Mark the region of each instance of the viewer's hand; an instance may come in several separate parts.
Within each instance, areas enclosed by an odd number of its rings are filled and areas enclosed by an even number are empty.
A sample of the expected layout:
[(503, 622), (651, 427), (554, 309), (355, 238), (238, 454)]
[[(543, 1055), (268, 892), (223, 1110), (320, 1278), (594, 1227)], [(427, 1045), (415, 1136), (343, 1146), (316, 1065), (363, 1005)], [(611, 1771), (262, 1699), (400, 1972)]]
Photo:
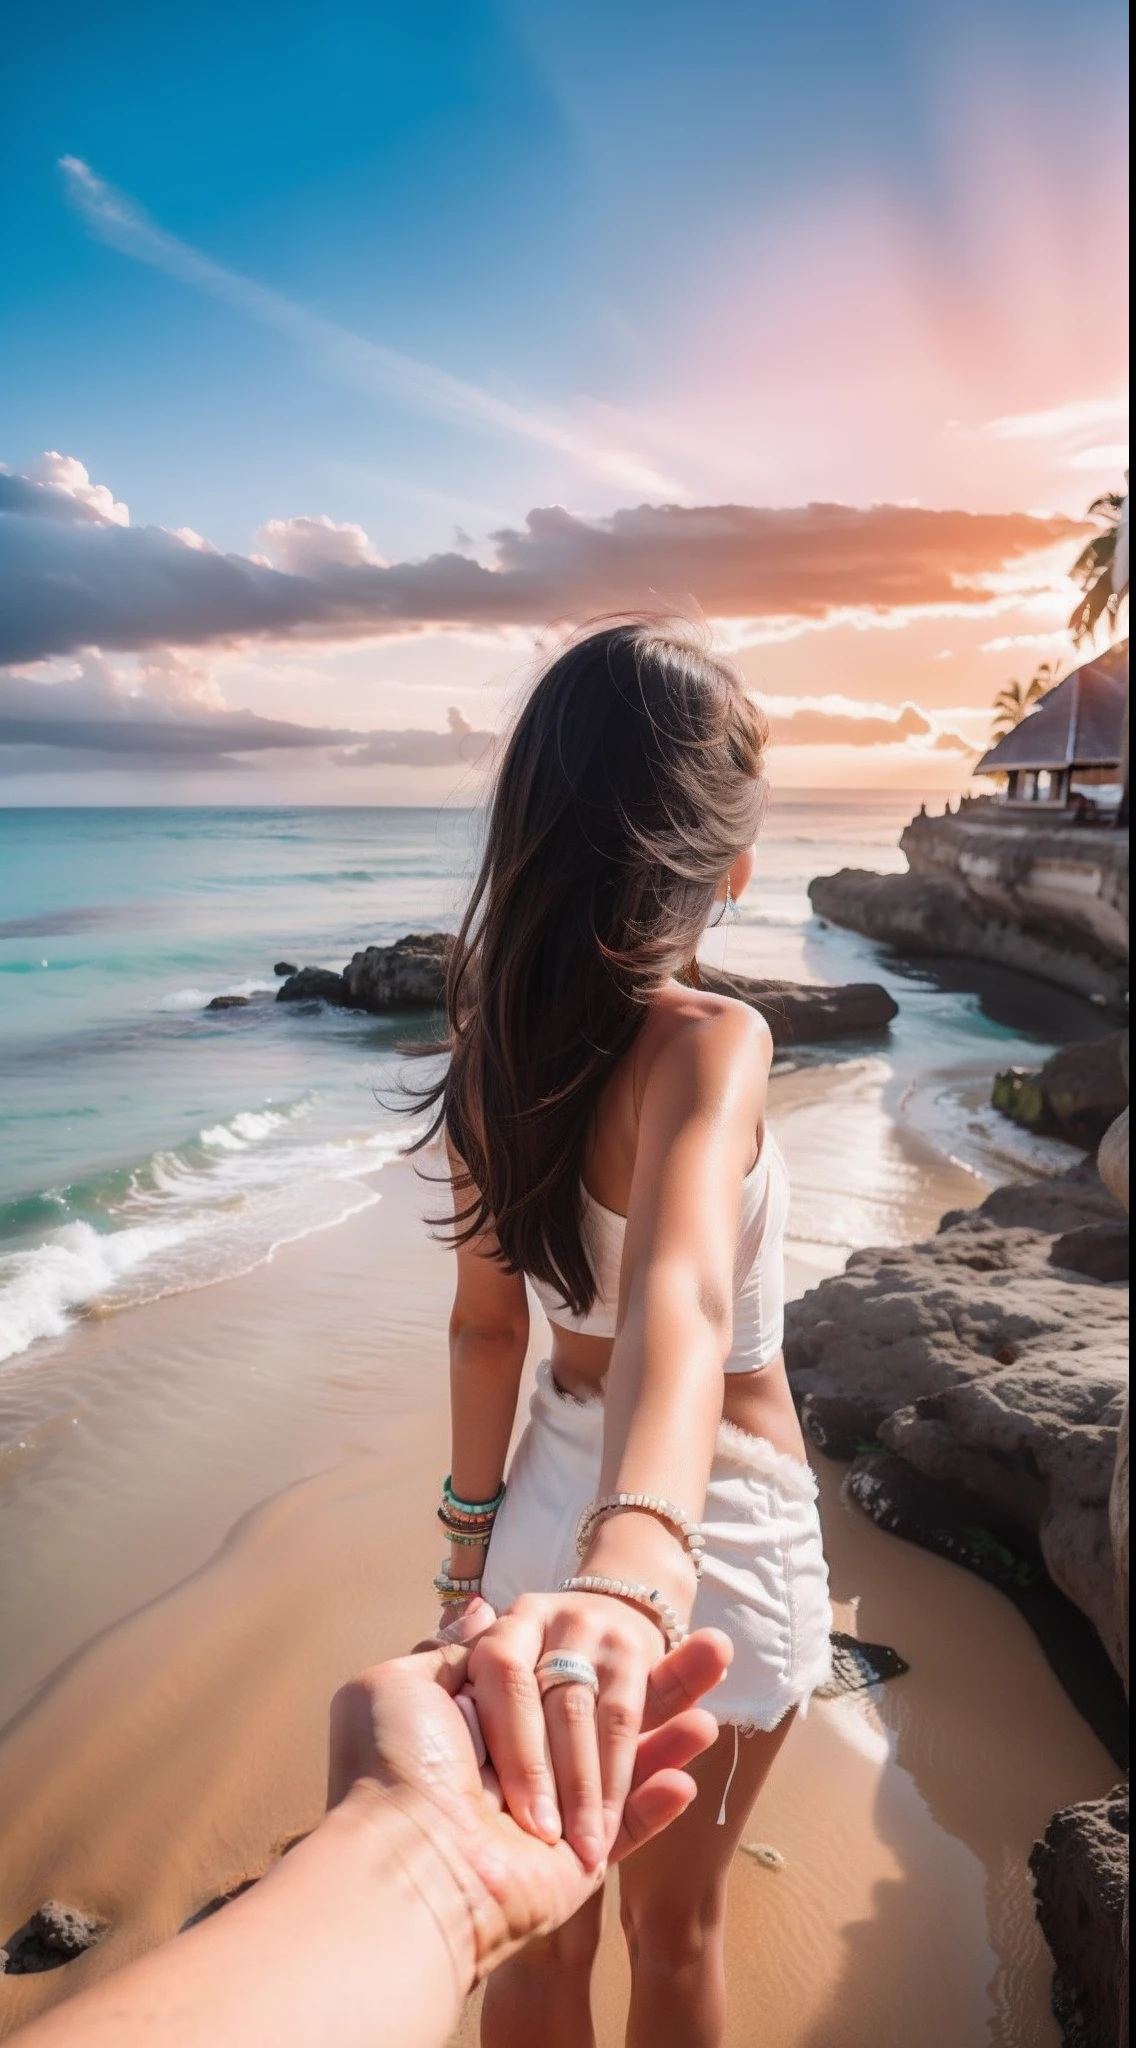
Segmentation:
[(329, 1806), (373, 1792), (411, 1812), (442, 1854), (470, 1904), (475, 1931), (476, 1975), (481, 1978), (533, 1935), (548, 1931), (570, 1917), (601, 1883), (606, 1860), (617, 1860), (678, 1817), (694, 1796), (694, 1784), (681, 1767), (708, 1748), (718, 1730), (711, 1716), (692, 1704), (721, 1680), (730, 1660), (729, 1640), (715, 1631), (701, 1631), (659, 1662), (641, 1692), (632, 1731), (627, 1791), (607, 1857), (585, 1865), (566, 1840), (548, 1844), (518, 1826), (506, 1811), (495, 1772), (479, 1769), (467, 1722), (455, 1699), (466, 1688), (471, 1643), (494, 1626), (493, 1610), (481, 1601), (470, 1607), (455, 1628), (465, 1641), (427, 1646), (405, 1658), (376, 1667), (345, 1686), (332, 1703)]

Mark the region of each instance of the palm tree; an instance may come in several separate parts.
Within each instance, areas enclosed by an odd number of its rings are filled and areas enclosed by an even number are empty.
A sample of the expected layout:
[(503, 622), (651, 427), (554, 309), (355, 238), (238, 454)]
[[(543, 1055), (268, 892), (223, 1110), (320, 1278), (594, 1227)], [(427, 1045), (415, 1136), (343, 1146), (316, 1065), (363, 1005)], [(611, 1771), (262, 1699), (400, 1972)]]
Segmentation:
[(991, 743), (997, 743), (1019, 724), (1043, 695), (1055, 684), (1057, 678), (1054, 664), (1041, 663), (1026, 686), (1014, 679), (1000, 691), (994, 701), (994, 718), (991, 731)]
[(1076, 645), (1094, 641), (1098, 626), (1104, 621), (1109, 642), (1114, 637), (1119, 611), (1127, 591), (1127, 577), (1123, 578), (1123, 587), (1118, 588), (1113, 572), (1117, 554), (1118, 531), (1127, 496), (1127, 487), (1124, 492), (1108, 492), (1096, 498), (1088, 508), (1087, 515), (1103, 522), (1101, 529), (1084, 547), (1069, 572), (1083, 593), (1069, 620), (1069, 627)]

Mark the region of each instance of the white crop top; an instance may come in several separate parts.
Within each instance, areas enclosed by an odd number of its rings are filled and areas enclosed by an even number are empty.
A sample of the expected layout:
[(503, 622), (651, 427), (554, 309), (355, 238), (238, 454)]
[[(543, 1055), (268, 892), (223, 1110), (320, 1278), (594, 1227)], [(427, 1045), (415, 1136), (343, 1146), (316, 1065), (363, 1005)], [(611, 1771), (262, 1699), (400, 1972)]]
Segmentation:
[[(782, 1349), (784, 1325), (784, 1239), (788, 1217), (788, 1177), (782, 1153), (767, 1129), (758, 1160), (743, 1183), (734, 1277), (733, 1340), (724, 1368), (728, 1374), (758, 1370), (772, 1363)], [(529, 1276), (530, 1284), (550, 1323), (569, 1332), (612, 1339), (615, 1335), (626, 1218), (604, 1207), (582, 1187), (585, 1243), (596, 1280), (596, 1297), (587, 1315), (575, 1317), (553, 1286)]]

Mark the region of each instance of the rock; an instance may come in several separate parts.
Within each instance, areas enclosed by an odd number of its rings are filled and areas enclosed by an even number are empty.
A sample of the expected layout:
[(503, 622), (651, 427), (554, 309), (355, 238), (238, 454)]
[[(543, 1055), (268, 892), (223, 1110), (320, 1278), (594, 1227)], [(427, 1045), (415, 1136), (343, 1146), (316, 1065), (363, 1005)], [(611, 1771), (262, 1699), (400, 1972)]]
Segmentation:
[(1030, 1855), (1039, 1920), (1056, 1963), (1053, 1987), (1053, 2009), (1069, 2048), (1127, 2048), (1127, 1947), (1125, 1937), (1129, 1858), (1129, 1798), (1127, 1785), (1120, 1785), (1103, 1800), (1070, 1806), (1056, 1813)]
[(346, 1007), (346, 993), (342, 975), (325, 968), (300, 968), (283, 983), (275, 995), (278, 1002), (318, 1001)]
[(1119, 1220), (1117, 1207), (1091, 1168), (1078, 1168), (1054, 1183), (999, 1189), (978, 1209), (945, 1217), (938, 1236), (919, 1246), (859, 1251), (845, 1269), (786, 1310), (786, 1355), (790, 1379), (808, 1436), (827, 1453), (854, 1459), (850, 1484), (860, 1504), (877, 1513), (879, 1472), (871, 1462), (883, 1449), (907, 1469), (906, 1532), (921, 1541), (918, 1500), (925, 1492), (925, 1540), (936, 1549), (945, 1493), (954, 1495), (962, 1522), (982, 1527), (1024, 1561), (1038, 1560), (1053, 1584), (1088, 1618), (1117, 1671), (1124, 1660), (1117, 1615), (1108, 1504), (1127, 1377), (1128, 1291), (1051, 1264), (1052, 1242), (1064, 1233)]
[(359, 1009), (378, 1014), (402, 1010), (435, 1009), (444, 999), (445, 970), (453, 938), (441, 933), (409, 934), (387, 947), (373, 946), (355, 954), (341, 975), (322, 968), (303, 968), (292, 973), (277, 992), (277, 1001), (317, 1000), (340, 1007)]
[(1126, 1393), (1118, 1435), (1117, 1451), (1109, 1500), (1109, 1526), (1116, 1581), (1117, 1632), (1120, 1650), (1120, 1665), (1126, 1696), (1129, 1692), (1130, 1530), (1129, 1398)]
[(886, 1030), (898, 1012), (898, 1004), (882, 986), (871, 982), (832, 986), (800, 984), (743, 977), (700, 965), (700, 981), (707, 990), (740, 999), (760, 1011), (768, 1024), (776, 1047), (879, 1034)]
[(768, 1869), (780, 1872), (788, 1867), (787, 1859), (784, 1854), (773, 1845), (759, 1842), (741, 1844), (743, 1852)]
[(286, 961), (280, 961), (274, 964), (273, 973), (278, 977), (290, 977), (299, 971), (298, 966), (294, 963)]
[(861, 1640), (840, 1631), (832, 1631), (830, 1638), (832, 1654), (832, 1676), (816, 1691), (817, 1698), (838, 1698), (904, 1675), (911, 1667), (891, 1646)]
[(1127, 1210), (1129, 1203), (1129, 1112), (1127, 1107), (1105, 1134), (1098, 1151), (1098, 1171), (1103, 1182), (1113, 1196)]
[(1128, 836), (1125, 832), (1079, 828), (1066, 819), (1024, 819), (989, 801), (967, 802), (956, 815), (915, 817), (900, 836), (910, 872), (894, 876), (849, 869), (813, 881), (808, 891), (816, 914), (910, 956), (957, 957), (1014, 968), (1076, 992), (1124, 1013), (1128, 981)]
[(374, 1012), (411, 1009), (434, 1009), (443, 1005), (446, 970), (453, 941), (449, 935), (438, 933), (410, 933), (389, 947), (369, 947), (353, 956), (342, 977), (351, 1006)]
[(105, 1924), (79, 1910), (50, 1900), (43, 1904), (9, 1940), (6, 1949), (0, 1951), (3, 1960), (0, 1971), (9, 1976), (40, 1973), (61, 1967), (93, 1947), (105, 1931)]
[[(317, 1000), (374, 1013), (438, 1009), (444, 1002), (445, 976), (453, 938), (443, 933), (411, 933), (389, 946), (372, 946), (355, 954), (341, 975), (319, 968), (305, 968), (291, 973), (277, 992), (277, 1001)], [(880, 986), (869, 983), (843, 987), (805, 986), (722, 974), (704, 967), (700, 974), (705, 987), (738, 998), (758, 1008), (769, 1022), (775, 1044), (799, 1044), (864, 1035), (884, 1030), (898, 1011), (894, 999)]]
[(1124, 1768), (1128, 1753), (1128, 1717), (1123, 1691), (1096, 1632), (1081, 1611), (1051, 1582), (1036, 1545), (1028, 1544), (1017, 1525), (1002, 1515), (989, 1499), (950, 1481), (929, 1478), (896, 1454), (880, 1446), (860, 1453), (849, 1468), (844, 1487), (845, 1497), (869, 1514), (879, 1528), (931, 1551), (991, 1583), (1014, 1604), (1036, 1634), (1060, 1683), (1116, 1764)]
[(249, 1006), (251, 1000), (248, 996), (222, 994), (211, 999), (205, 1007), (210, 1011), (220, 1011)]
[(992, 1093), (993, 1106), (1019, 1124), (1041, 1134), (1057, 1136), (1073, 1144), (1095, 1149), (1115, 1120), (1124, 1112), (1128, 1099), (1128, 1032), (1116, 1032), (1102, 1038), (1061, 1048), (1039, 1071), (1011, 1069), (995, 1076)]
[(1104, 1282), (1125, 1281), (1129, 1271), (1129, 1230), (1127, 1221), (1118, 1221), (1087, 1225), (1064, 1234), (1056, 1239), (1049, 1254), (1050, 1263)]

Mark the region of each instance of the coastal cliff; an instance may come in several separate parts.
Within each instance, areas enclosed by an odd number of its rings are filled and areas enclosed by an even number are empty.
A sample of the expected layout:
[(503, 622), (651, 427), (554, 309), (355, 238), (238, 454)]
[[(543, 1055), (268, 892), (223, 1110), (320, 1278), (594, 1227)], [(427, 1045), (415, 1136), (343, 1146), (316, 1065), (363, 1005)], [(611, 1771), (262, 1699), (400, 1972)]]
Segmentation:
[[(1129, 1641), (1128, 1202), (1128, 1111), (1104, 1136), (1096, 1169), (1087, 1162), (1049, 1183), (1001, 1187), (975, 1211), (947, 1213), (935, 1238), (919, 1245), (854, 1253), (844, 1270), (786, 1309), (786, 1363), (806, 1432), (821, 1451), (850, 1460), (845, 1493), (882, 1527), (962, 1564), (1001, 1587), (1033, 1625), (1060, 1679), (1119, 1765), (1126, 1763)], [(1128, 2037), (1128, 1789), (1120, 1784), (1106, 1797), (1061, 1808), (1029, 1855), (1040, 1923), (1054, 1957), (1053, 2006), (1066, 2048), (1126, 2048)]]
[(880, 1524), (955, 1559), (1001, 1585), (1033, 1622), (1062, 1680), (1110, 1746), (1118, 1743), (1126, 1635), (1109, 1524), (1110, 1492), (1127, 1385), (1128, 1288), (1111, 1275), (1126, 1268), (1126, 1217), (1093, 1168), (1088, 1164), (1052, 1181), (999, 1187), (977, 1210), (948, 1213), (935, 1237), (921, 1245), (855, 1251), (845, 1268), (786, 1309), (786, 1361), (807, 1436), (822, 1452), (851, 1460), (846, 1490)]
[(814, 879), (808, 890), (816, 914), (911, 956), (961, 957), (1012, 967), (1080, 994), (1120, 1013), (1125, 1007), (1128, 984), (1128, 831), (1080, 826), (1069, 818), (1025, 818), (988, 799), (977, 799), (935, 818), (921, 811), (904, 830), (899, 843), (908, 860), (908, 874), (884, 876), (854, 868)]

